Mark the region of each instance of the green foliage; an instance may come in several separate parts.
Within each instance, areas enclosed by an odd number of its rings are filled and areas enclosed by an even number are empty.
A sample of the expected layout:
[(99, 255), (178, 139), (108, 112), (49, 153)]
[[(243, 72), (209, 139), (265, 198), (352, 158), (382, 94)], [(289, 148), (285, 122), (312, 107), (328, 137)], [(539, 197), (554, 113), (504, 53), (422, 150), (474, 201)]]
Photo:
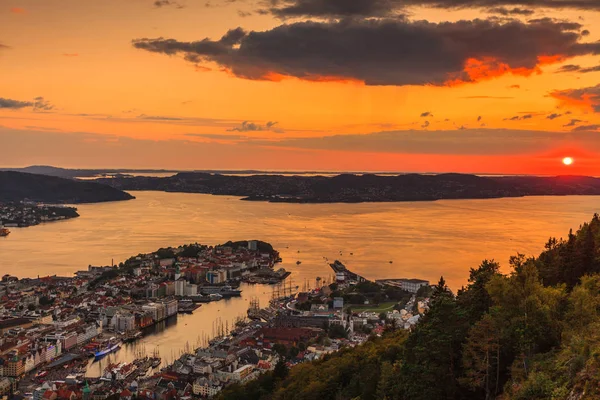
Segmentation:
[(347, 333), (343, 326), (337, 324), (333, 324), (329, 326), (328, 332), (328, 336), (333, 339), (347, 338)]

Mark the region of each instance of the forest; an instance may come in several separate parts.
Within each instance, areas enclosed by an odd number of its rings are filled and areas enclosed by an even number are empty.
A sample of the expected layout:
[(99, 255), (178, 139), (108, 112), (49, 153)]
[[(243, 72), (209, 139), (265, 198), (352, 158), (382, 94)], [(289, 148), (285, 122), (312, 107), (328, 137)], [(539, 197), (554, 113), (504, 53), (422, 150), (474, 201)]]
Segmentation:
[(485, 260), (477, 267), (471, 269), (467, 284), (456, 293), (450, 291), (442, 277), (434, 288), (429, 310), (410, 333), (389, 328), (381, 337), (373, 337), (364, 345), (340, 351), (314, 362), (297, 365), (288, 370), (282, 362), (272, 371), (247, 384), (228, 386), (219, 396), (226, 400), (244, 399), (269, 400), (284, 399), (423, 400), (430, 399), (501, 399), (505, 400), (548, 399), (583, 400), (600, 399), (600, 216), (594, 215), (591, 221), (582, 225), (574, 234), (571, 230), (565, 239), (550, 238), (539, 257), (527, 257), (519, 253), (509, 259), (510, 273), (500, 274), (500, 264), (492, 260)]

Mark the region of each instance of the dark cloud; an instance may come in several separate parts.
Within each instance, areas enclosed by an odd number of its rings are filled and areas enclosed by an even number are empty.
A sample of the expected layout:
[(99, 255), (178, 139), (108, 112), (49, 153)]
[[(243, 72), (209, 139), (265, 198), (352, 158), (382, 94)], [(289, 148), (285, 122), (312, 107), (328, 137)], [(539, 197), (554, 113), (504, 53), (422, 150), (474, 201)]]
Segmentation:
[(516, 84), (514, 85), (512, 85), (508, 86), (508, 89), (520, 89), (521, 87), (520, 85)]
[(53, 105), (42, 97), (37, 97), (30, 101), (22, 101), (4, 98), (0, 98), (0, 109), (19, 109), (31, 107), (33, 111), (38, 112), (51, 111), (49, 110), (55, 109)]
[(565, 127), (573, 127), (584, 121), (577, 119), (571, 119), (570, 122), (562, 126)]
[(576, 132), (597, 131), (599, 131), (600, 129), (600, 125), (596, 124), (592, 124), (594, 125), (588, 125), (578, 126), (571, 131)]
[(553, 120), (562, 116), (562, 114), (553, 113), (549, 115), (546, 118), (550, 120)]
[(578, 65), (571, 64), (567, 64), (562, 66), (555, 72), (560, 73), (576, 72), (581, 70), (581, 67)]
[(270, 13), (280, 18), (307, 17), (318, 17), (323, 18), (356, 16), (361, 17), (378, 17), (403, 14), (407, 6), (423, 6), (448, 9), (483, 8), (495, 13), (507, 16), (512, 15), (531, 15), (534, 10), (516, 7), (516, 6), (562, 9), (600, 10), (600, 3), (596, 0), (266, 0), (266, 6), (257, 11), (262, 14)]
[(497, 7), (488, 10), (489, 12), (505, 16), (511, 16), (515, 15), (520, 16), (528, 16), (532, 15), (536, 12), (535, 11), (530, 9), (516, 8)]
[(478, 116), (477, 121), (478, 122), (480, 122), (482, 120), (482, 116)]
[(10, 99), (4, 98), (0, 98), (0, 109), (19, 109), (33, 106), (33, 102), (25, 101), (21, 101)]
[(389, 16), (396, 13), (401, 6), (401, 1), (397, 0), (271, 0), (268, 8), (264, 8), (258, 11), (263, 14), (270, 13), (280, 18), (285, 18), (306, 16), (313, 17), (348, 17), (355, 16), (376, 17)]
[(424, 122), (421, 126), (421, 128), (425, 128), (429, 127), (430, 123), (429, 121), (424, 121)]
[(259, 124), (249, 121), (243, 121), (240, 125), (233, 128), (227, 130), (227, 131), (246, 132), (269, 131), (271, 131), (279, 133), (283, 133), (283, 130), (276, 127), (277, 122), (273, 121), (269, 121), (264, 125)]
[(219, 40), (203, 39), (194, 43), (162, 38), (153, 39), (145, 38), (132, 40), (135, 48), (169, 55), (182, 54), (187, 61), (195, 63), (214, 62), (238, 77), (257, 80), (279, 80), (283, 77), (294, 77), (306, 80), (322, 81), (335, 80), (358, 80), (370, 85), (444, 85), (478, 81), (509, 73), (524, 75), (538, 72), (540, 63), (556, 61), (558, 58), (600, 53), (600, 43), (580, 43), (579, 24), (543, 19), (528, 22), (479, 20), (436, 23), (388, 19), (368, 20), (345, 19), (340, 21), (315, 22), (309, 21), (282, 25), (266, 31), (248, 33), (239, 28), (229, 31)]
[(0, 43), (0, 50), (4, 49), (8, 49), (11, 47), (9, 46), (8, 46), (2, 43)]
[(593, 87), (574, 89), (569, 89), (550, 93), (550, 96), (558, 100), (562, 105), (575, 107), (583, 109), (587, 111), (592, 111), (600, 114), (600, 84), (599, 84)]
[(600, 65), (592, 67), (582, 67), (579, 65), (569, 64), (563, 66), (556, 71), (558, 73), (570, 72), (587, 73), (596, 72), (600, 72)]
[(155, 8), (169, 7), (173, 7), (178, 9), (182, 9), (186, 7), (180, 3), (176, 1), (170, 0), (155, 0), (153, 4)]
[(508, 118), (503, 119), (505, 120), (512, 121), (527, 120), (531, 119), (535, 116), (532, 114), (526, 114), (524, 115), (519, 116), (515, 116)]
[(433, 114), (430, 112), (429, 111), (421, 113), (420, 117), (426, 118), (427, 117), (433, 117)]

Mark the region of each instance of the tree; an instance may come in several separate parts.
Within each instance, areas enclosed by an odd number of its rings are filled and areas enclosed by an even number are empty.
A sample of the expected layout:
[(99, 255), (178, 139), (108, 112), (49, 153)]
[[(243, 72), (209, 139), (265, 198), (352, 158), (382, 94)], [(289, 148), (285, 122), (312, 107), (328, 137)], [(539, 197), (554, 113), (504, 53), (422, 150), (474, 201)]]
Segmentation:
[(401, 369), (402, 389), (403, 398), (414, 400), (439, 399), (454, 399), (458, 397), (459, 389), (457, 378), (460, 374), (460, 360), (462, 345), (468, 328), (468, 324), (463, 311), (458, 306), (442, 276), (434, 289), (430, 304), (430, 309), (419, 322), (406, 342), (405, 359)]
[(347, 333), (345, 329), (342, 325), (336, 324), (330, 324), (328, 332), (328, 336), (333, 339), (345, 338), (347, 337)]
[(289, 369), (286, 364), (282, 357), (280, 357), (273, 371), (273, 378), (276, 380), (283, 380), (287, 377), (289, 373)]
[(457, 300), (462, 308), (466, 311), (470, 322), (474, 323), (482, 318), (482, 317), (492, 305), (492, 300), (486, 288), (487, 285), (492, 278), (499, 275), (499, 271), (500, 265), (493, 260), (484, 260), (477, 269), (471, 268), (467, 287), (458, 291)]
[(483, 391), (485, 395), (486, 400), (497, 397), (500, 387), (499, 377), (500, 367), (500, 330), (497, 322), (493, 319), (491, 315), (487, 314), (470, 329), (468, 337), (463, 349), (463, 355), (464, 377), (460, 381), (475, 392)]

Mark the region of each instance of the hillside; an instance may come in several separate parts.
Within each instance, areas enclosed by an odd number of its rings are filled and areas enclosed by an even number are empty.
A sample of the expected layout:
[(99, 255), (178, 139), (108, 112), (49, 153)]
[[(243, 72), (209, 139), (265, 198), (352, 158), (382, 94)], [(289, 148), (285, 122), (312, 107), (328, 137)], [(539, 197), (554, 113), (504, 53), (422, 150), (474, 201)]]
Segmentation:
[(498, 263), (486, 260), (479, 266), (471, 269), (468, 285), (455, 294), (449, 291), (442, 277), (434, 289), (429, 310), (410, 334), (389, 328), (382, 338), (372, 338), (366, 345), (340, 351), (321, 360), (292, 367), (289, 372), (276, 370), (246, 384), (228, 387), (219, 395), (222, 400), (291, 400), (318, 399), (325, 400), (376, 399), (399, 400), (455, 400), (486, 399), (523, 400), (527, 399), (588, 400), (600, 398), (600, 218), (596, 214), (591, 221), (581, 226), (576, 233), (570, 232), (566, 239), (549, 239), (541, 256), (529, 258), (519, 254), (510, 258), (511, 273), (502, 275)]
[(34, 201), (48, 203), (67, 203), (71, 204), (126, 200), (135, 198), (127, 193), (109, 186), (93, 182), (81, 181), (77, 181), (44, 175), (38, 175), (26, 173), (6, 171), (0, 171), (0, 202), (16, 202), (24, 200)]
[(600, 195), (600, 179), (584, 177), (487, 177), (463, 174), (448, 174), (432, 175), (410, 174), (393, 176), (344, 174), (332, 177), (322, 176), (300, 176), (266, 175), (236, 176), (191, 172), (187, 172), (168, 177), (121, 177), (106, 179), (98, 179), (98, 181), (122, 190), (154, 190), (172, 192), (202, 193), (239, 196), (247, 200), (278, 202), (307, 203), (421, 201), (428, 201), (444, 199), (478, 199), (525, 196), (530, 195)]

